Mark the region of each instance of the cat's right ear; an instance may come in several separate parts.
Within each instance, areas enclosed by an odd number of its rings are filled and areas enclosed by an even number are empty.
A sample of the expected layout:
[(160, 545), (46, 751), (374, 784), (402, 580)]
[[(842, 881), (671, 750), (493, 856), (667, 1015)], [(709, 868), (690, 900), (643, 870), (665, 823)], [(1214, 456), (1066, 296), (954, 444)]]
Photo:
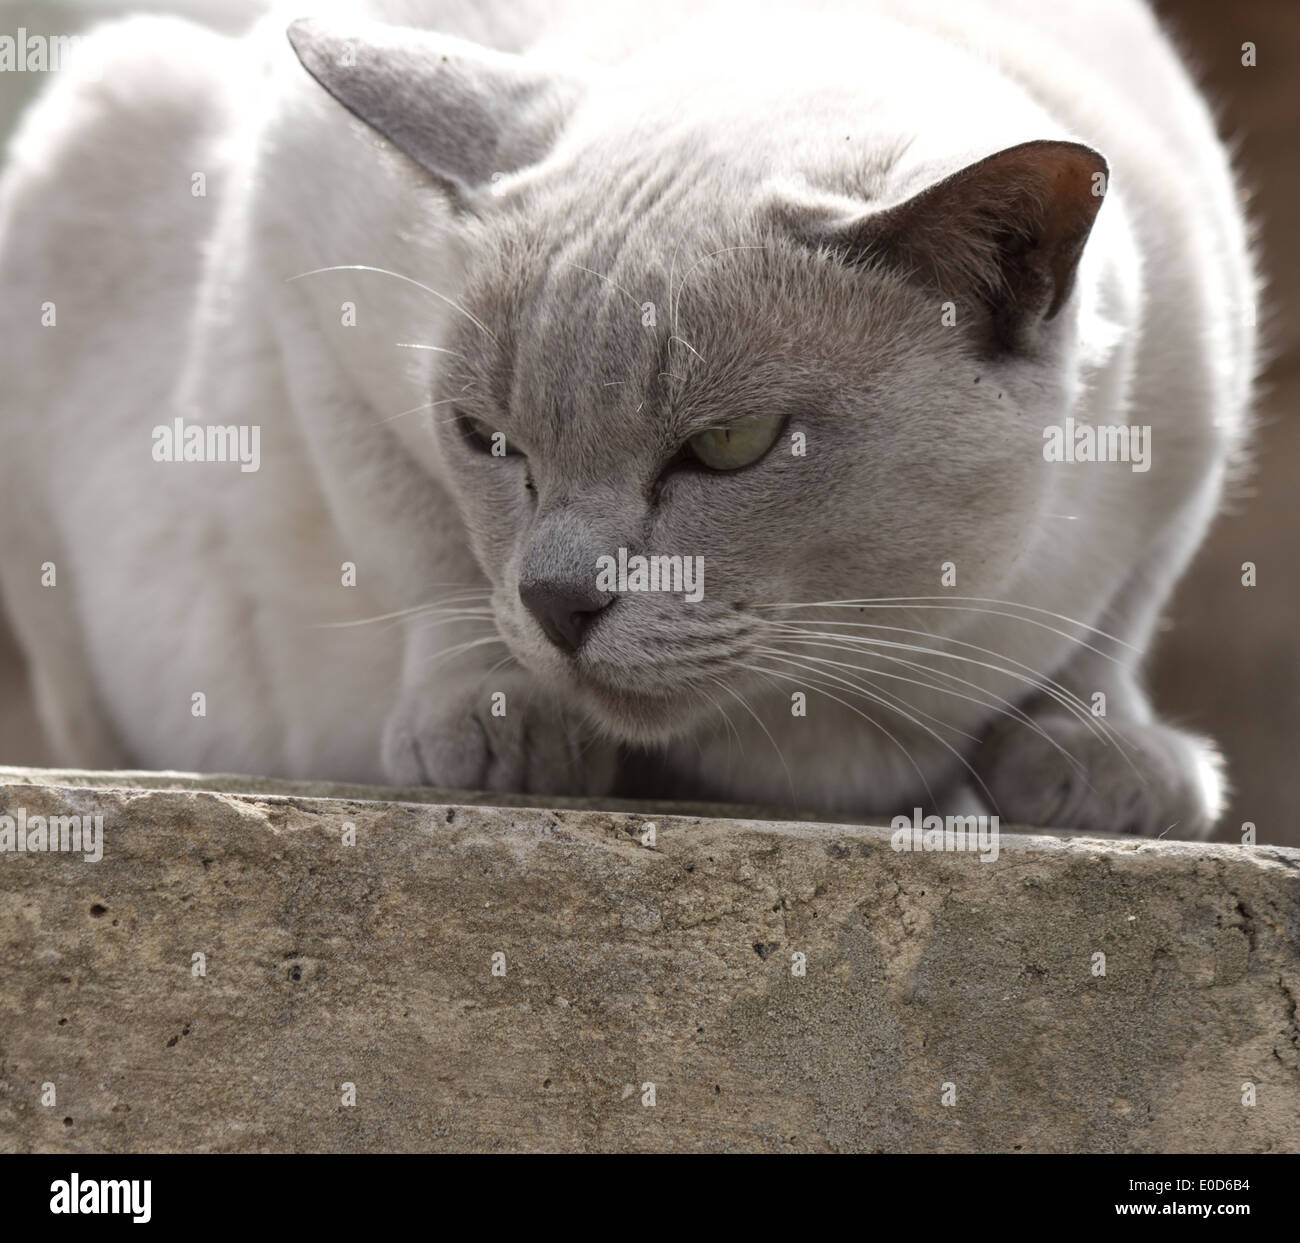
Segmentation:
[(948, 175), (899, 204), (803, 231), (813, 240), (854, 264), (891, 266), (929, 285), (938, 296), (972, 308), (986, 329), (988, 349), (996, 354), (1031, 346), (1037, 329), (1060, 312), (1072, 292), (1079, 261), (1106, 192), (1108, 164), (1097, 151), (1076, 142), (1041, 140), (1010, 147)]
[(286, 33), (303, 66), (336, 100), (430, 173), (459, 207), (470, 210), (483, 199), (496, 174), (507, 174), (536, 162), (545, 155), (583, 87), (573, 69), (553, 70), (529, 59), (432, 32), (364, 21), (340, 26), (309, 18), (293, 22)]

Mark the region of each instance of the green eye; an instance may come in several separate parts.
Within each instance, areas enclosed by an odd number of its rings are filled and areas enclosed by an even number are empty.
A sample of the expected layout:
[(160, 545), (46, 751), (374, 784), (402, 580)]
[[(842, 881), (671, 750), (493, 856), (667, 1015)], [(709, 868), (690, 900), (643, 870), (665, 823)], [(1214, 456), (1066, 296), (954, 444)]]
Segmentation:
[(771, 448), (784, 422), (783, 416), (774, 414), (760, 414), (747, 417), (720, 428), (708, 429), (690, 438), (687, 443), (690, 450), (703, 465), (715, 470), (733, 470), (753, 464)]

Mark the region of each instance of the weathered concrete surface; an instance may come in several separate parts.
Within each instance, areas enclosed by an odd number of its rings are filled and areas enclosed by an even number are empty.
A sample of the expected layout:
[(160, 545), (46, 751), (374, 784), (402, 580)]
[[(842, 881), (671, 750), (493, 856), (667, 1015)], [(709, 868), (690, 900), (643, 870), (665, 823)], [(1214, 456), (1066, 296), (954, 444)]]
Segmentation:
[(1300, 851), (1004, 834), (996, 863), (967, 854), (897, 854), (885, 829), (655, 815), (656, 845), (641, 845), (645, 814), (331, 799), (328, 790), (224, 779), (54, 777), (0, 770), (0, 814), (104, 814), (104, 859), (93, 864), (65, 854), (0, 854), (0, 1149), (60, 1151), (437, 1150), (1300, 1151)]

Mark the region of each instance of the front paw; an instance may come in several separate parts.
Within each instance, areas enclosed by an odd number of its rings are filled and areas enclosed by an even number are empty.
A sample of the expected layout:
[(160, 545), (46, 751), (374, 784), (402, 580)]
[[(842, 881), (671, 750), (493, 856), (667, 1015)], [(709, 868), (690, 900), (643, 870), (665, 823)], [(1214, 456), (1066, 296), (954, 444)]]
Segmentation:
[(397, 785), (518, 793), (588, 796), (608, 793), (614, 783), (616, 760), (614, 745), (598, 735), (592, 727), (527, 684), (512, 680), (493, 686), (487, 682), (452, 694), (409, 696), (393, 711), (384, 733), (382, 756), (387, 781)]
[(1222, 809), (1223, 785), (1219, 755), (1210, 742), (1158, 723), (1114, 723), (1102, 718), (1082, 719), (1054, 712), (1031, 718), (1039, 732), (1020, 721), (1008, 720), (989, 733), (973, 760), (1003, 822), (1030, 826), (1193, 839), (1207, 838)]

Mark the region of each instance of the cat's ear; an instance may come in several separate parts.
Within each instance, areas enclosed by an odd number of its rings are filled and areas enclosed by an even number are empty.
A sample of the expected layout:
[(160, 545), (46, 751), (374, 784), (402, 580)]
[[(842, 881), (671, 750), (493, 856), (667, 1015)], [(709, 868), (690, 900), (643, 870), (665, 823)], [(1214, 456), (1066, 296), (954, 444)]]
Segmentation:
[(1028, 329), (1057, 315), (1073, 288), (1077, 266), (1106, 190), (1108, 171), (1104, 157), (1085, 145), (1062, 141), (1037, 141), (1011, 147), (957, 171), (899, 204), (832, 229), (823, 240), (855, 260), (874, 260), (902, 267), (957, 304), (974, 299), (990, 331), (990, 346), (1002, 350), (1015, 349), (1025, 341)]
[(573, 71), (554, 71), (528, 60), (446, 35), (370, 22), (336, 26), (309, 17), (291, 23), (287, 35), (303, 66), (335, 99), (433, 175), (461, 207), (473, 207), (496, 175), (516, 171), (542, 158), (583, 86)]

